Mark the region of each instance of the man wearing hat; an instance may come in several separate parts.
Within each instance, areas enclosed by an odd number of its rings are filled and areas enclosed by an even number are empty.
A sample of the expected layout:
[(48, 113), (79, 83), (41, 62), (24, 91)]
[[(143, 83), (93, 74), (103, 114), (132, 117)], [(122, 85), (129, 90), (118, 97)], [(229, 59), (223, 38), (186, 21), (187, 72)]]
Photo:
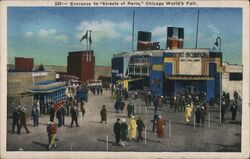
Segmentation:
[(200, 125), (201, 114), (201, 110), (199, 104), (196, 108), (195, 117), (196, 120), (195, 121), (198, 126)]
[(12, 115), (13, 122), (12, 127), (12, 133), (14, 133), (15, 129), (16, 125), (17, 127), (17, 132), (19, 128), (19, 124), (20, 112), (21, 112), (20, 107), (16, 107), (13, 112)]
[(132, 115), (134, 115), (134, 105), (132, 100), (130, 100), (127, 106), (127, 111), (129, 119), (131, 116)]
[(125, 141), (127, 140), (128, 130), (128, 126), (126, 122), (126, 119), (124, 118), (123, 117), (122, 122), (120, 126), (121, 130), (121, 141), (122, 139), (121, 144), (123, 146), (125, 146)]
[(100, 112), (101, 118), (101, 124), (104, 120), (107, 125), (107, 111), (105, 106), (104, 104)]
[(31, 133), (30, 132), (27, 128), (26, 123), (26, 109), (24, 108), (21, 109), (20, 118), (20, 125), (18, 130), (18, 134), (20, 134), (22, 126), (24, 127), (27, 133)]
[(73, 126), (74, 121), (76, 123), (76, 127), (79, 127), (78, 122), (78, 111), (76, 106), (75, 105), (72, 109), (71, 107), (71, 129)]
[(142, 133), (145, 128), (145, 126), (143, 122), (139, 116), (139, 119), (136, 121), (138, 134), (137, 138), (137, 142), (140, 142), (140, 140), (143, 140)]
[(121, 132), (121, 127), (120, 120), (118, 117), (117, 120), (113, 127), (114, 132), (116, 139), (116, 144), (119, 145), (120, 144)]
[(205, 107), (203, 105), (201, 108), (201, 121), (203, 128), (204, 126), (204, 124), (207, 112), (206, 111)]
[(225, 120), (224, 117), (226, 110), (227, 106), (226, 108), (226, 103), (224, 99), (221, 104), (221, 122), (222, 124)]

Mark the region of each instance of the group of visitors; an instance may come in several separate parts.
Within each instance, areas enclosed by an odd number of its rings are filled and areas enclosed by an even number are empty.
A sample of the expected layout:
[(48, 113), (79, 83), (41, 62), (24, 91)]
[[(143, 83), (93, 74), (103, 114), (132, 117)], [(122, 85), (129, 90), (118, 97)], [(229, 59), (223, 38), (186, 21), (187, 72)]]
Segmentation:
[(130, 117), (128, 123), (126, 123), (126, 119), (124, 117), (120, 122), (120, 118), (118, 118), (116, 122), (115, 121), (113, 129), (114, 131), (116, 144), (118, 145), (125, 146), (127, 141), (127, 140), (131, 142), (135, 141), (139, 142), (144, 140), (142, 133), (143, 133), (143, 130), (145, 130), (145, 126), (143, 121), (142, 121), (140, 117), (136, 120), (134, 115)]

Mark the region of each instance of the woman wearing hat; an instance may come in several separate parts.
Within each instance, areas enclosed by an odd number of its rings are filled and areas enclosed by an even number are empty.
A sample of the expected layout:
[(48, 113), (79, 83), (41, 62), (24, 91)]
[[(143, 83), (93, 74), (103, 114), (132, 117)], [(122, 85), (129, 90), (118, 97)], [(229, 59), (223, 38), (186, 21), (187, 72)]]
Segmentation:
[(190, 104), (188, 104), (185, 110), (185, 115), (186, 123), (189, 124), (190, 122), (191, 117), (193, 109), (193, 107), (192, 103)]
[(159, 115), (159, 119), (156, 126), (157, 133), (157, 137), (160, 139), (164, 137), (164, 132), (165, 122), (162, 117), (163, 116)]
[(135, 140), (136, 139), (136, 135), (137, 127), (136, 121), (134, 116), (132, 116), (129, 122), (128, 129), (129, 127), (129, 137), (131, 142), (133, 138)]

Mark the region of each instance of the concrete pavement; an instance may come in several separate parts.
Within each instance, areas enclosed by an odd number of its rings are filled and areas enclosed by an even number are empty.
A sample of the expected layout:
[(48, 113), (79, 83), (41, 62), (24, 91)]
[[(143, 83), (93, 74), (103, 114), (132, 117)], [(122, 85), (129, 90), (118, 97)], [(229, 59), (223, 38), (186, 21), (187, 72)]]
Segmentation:
[[(215, 109), (210, 110), (210, 128), (207, 120), (204, 127), (194, 127), (192, 118), (190, 125), (185, 124), (184, 112), (178, 112), (176, 113), (168, 107), (160, 111), (160, 113), (166, 121), (165, 132), (165, 136), (162, 142), (159, 142), (156, 133), (152, 133), (152, 120), (154, 111), (152, 107), (145, 107), (143, 100), (139, 99), (135, 100), (136, 113), (135, 117), (137, 118), (141, 116), (146, 126), (146, 131), (143, 132), (143, 136), (146, 137), (146, 142), (144, 141), (139, 143), (135, 142), (127, 142), (125, 147), (118, 146), (114, 144), (115, 138), (113, 131), (113, 125), (118, 117), (128, 119), (127, 116), (126, 106), (123, 113), (116, 114), (114, 108), (114, 99), (112, 99), (109, 91), (104, 91), (102, 96), (93, 95), (91, 92), (89, 95), (89, 101), (85, 105), (86, 112), (84, 117), (78, 119), (80, 127), (76, 127), (70, 128), (71, 117), (66, 117), (65, 126), (59, 128), (57, 136), (58, 136), (57, 148), (50, 151), (133, 151), (154, 152), (158, 151), (177, 152), (239, 152), (241, 148), (241, 112), (238, 113), (236, 122), (230, 122), (231, 112), (227, 112), (225, 116), (226, 122), (220, 125), (219, 122), (219, 109), (218, 105)], [(41, 115), (39, 123), (40, 121), (39, 127), (33, 127), (31, 117), (29, 117), (27, 125), (31, 133), (27, 135), (23, 128), (21, 135), (15, 134), (11, 134), (11, 129), (12, 119), (8, 119), (7, 124), (7, 151), (18, 151), (19, 147), (26, 151), (47, 151), (48, 138), (46, 131), (46, 126), (49, 119), (48, 115)], [(108, 112), (108, 124), (100, 123), (100, 111), (103, 104), (105, 104)]]

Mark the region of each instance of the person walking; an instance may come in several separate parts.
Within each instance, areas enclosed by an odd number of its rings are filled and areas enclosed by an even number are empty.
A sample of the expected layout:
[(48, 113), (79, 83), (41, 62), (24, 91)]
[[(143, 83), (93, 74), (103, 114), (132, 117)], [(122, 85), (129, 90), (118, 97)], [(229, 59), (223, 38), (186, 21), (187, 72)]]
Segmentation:
[(49, 112), (50, 117), (50, 121), (54, 121), (55, 115), (55, 110), (54, 106), (52, 106), (54, 104), (49, 104), (51, 105)]
[(71, 107), (71, 129), (73, 126), (73, 122), (77, 123), (76, 124), (76, 127), (79, 127), (78, 122), (78, 111), (76, 106), (75, 105), (72, 109)]
[(190, 104), (188, 104), (185, 110), (185, 115), (186, 123), (189, 124), (190, 124), (191, 117), (193, 109), (193, 107), (192, 103)]
[(131, 116), (131, 118), (128, 125), (129, 133), (129, 137), (130, 141), (131, 141), (136, 139), (136, 135), (137, 127), (136, 121), (134, 116)]
[(185, 111), (185, 96), (181, 96), (180, 99), (180, 103), (179, 101), (180, 104), (180, 106), (179, 109), (180, 107), (179, 111)]
[(116, 143), (118, 145), (120, 145), (121, 131), (121, 127), (120, 120), (118, 117), (117, 120), (113, 127), (114, 135), (115, 133)]
[(128, 126), (126, 122), (126, 119), (124, 118), (122, 119), (121, 128), (121, 144), (124, 148), (126, 143), (128, 132)]
[(64, 127), (65, 123), (65, 116), (67, 113), (67, 111), (65, 107), (63, 106), (61, 107), (62, 119), (62, 124)]
[(157, 132), (157, 137), (159, 138), (159, 142), (161, 142), (161, 139), (164, 138), (164, 131), (165, 123), (161, 115), (159, 115), (159, 119), (156, 126)]
[(32, 109), (32, 113), (31, 113), (33, 121), (34, 128), (36, 126), (38, 126), (39, 120), (39, 110), (37, 105), (34, 105)]
[(204, 106), (201, 107), (200, 115), (201, 119), (202, 127), (204, 127), (205, 121), (206, 116), (207, 114), (206, 110)]
[(224, 101), (222, 101), (221, 106), (221, 123), (225, 122), (225, 119), (224, 118), (227, 107), (226, 106), (226, 102)]
[(196, 119), (195, 117), (196, 120), (195, 121), (198, 126), (200, 126), (201, 112), (200, 106), (197, 106), (195, 114)]
[(50, 150), (52, 146), (53, 144), (56, 149), (56, 138), (57, 128), (56, 124), (52, 121), (50, 121), (47, 126), (47, 130), (49, 142), (48, 150)]
[(137, 142), (139, 142), (143, 140), (144, 140), (142, 136), (142, 133), (145, 128), (145, 126), (143, 122), (140, 117), (139, 117), (137, 121), (136, 120), (137, 128), (138, 135), (137, 138)]
[(24, 108), (22, 108), (20, 115), (20, 125), (18, 130), (18, 134), (22, 133), (21, 132), (21, 128), (24, 127), (26, 131), (26, 133), (30, 133), (30, 132), (27, 127), (26, 124), (26, 119), (27, 121), (26, 116), (26, 109)]
[(17, 127), (17, 133), (19, 128), (20, 124), (19, 126), (20, 112), (21, 114), (20, 106), (18, 107), (16, 107), (13, 112), (12, 115), (13, 122), (12, 125), (12, 134), (14, 134), (15, 130), (16, 125)]
[(134, 105), (132, 101), (132, 100), (128, 103), (127, 107), (127, 111), (129, 119), (131, 116), (132, 115), (134, 115)]
[(120, 108), (121, 104), (120, 98), (117, 98), (115, 103), (115, 107), (114, 105), (116, 112), (117, 113), (119, 113)]
[(102, 124), (104, 120), (106, 125), (107, 123), (107, 111), (105, 106), (104, 104), (100, 112), (101, 118), (101, 122)]
[(134, 99), (136, 100), (138, 95), (136, 90), (135, 92), (134, 90)]
[(147, 95), (148, 106), (151, 106), (152, 104), (152, 98), (150, 90)]
[(234, 120), (232, 121), (236, 120), (237, 113), (238, 109), (237, 102), (236, 99), (231, 105), (230, 110), (232, 114), (231, 120)]
[(173, 100), (174, 112), (176, 113), (178, 109), (179, 102), (179, 98), (178, 100), (177, 96), (174, 96)]
[(62, 125), (62, 115), (61, 108), (60, 108), (56, 111), (56, 115), (58, 122), (58, 127), (61, 127)]
[(153, 117), (152, 124), (153, 122), (152, 129), (153, 134), (155, 132), (155, 128), (159, 118), (159, 113), (157, 112), (155, 112)]
[(122, 114), (125, 106), (125, 101), (122, 100), (121, 103), (121, 105), (120, 108)]
[(159, 108), (160, 109), (164, 108), (163, 107), (163, 96), (158, 96), (157, 101), (158, 99), (157, 105)]

